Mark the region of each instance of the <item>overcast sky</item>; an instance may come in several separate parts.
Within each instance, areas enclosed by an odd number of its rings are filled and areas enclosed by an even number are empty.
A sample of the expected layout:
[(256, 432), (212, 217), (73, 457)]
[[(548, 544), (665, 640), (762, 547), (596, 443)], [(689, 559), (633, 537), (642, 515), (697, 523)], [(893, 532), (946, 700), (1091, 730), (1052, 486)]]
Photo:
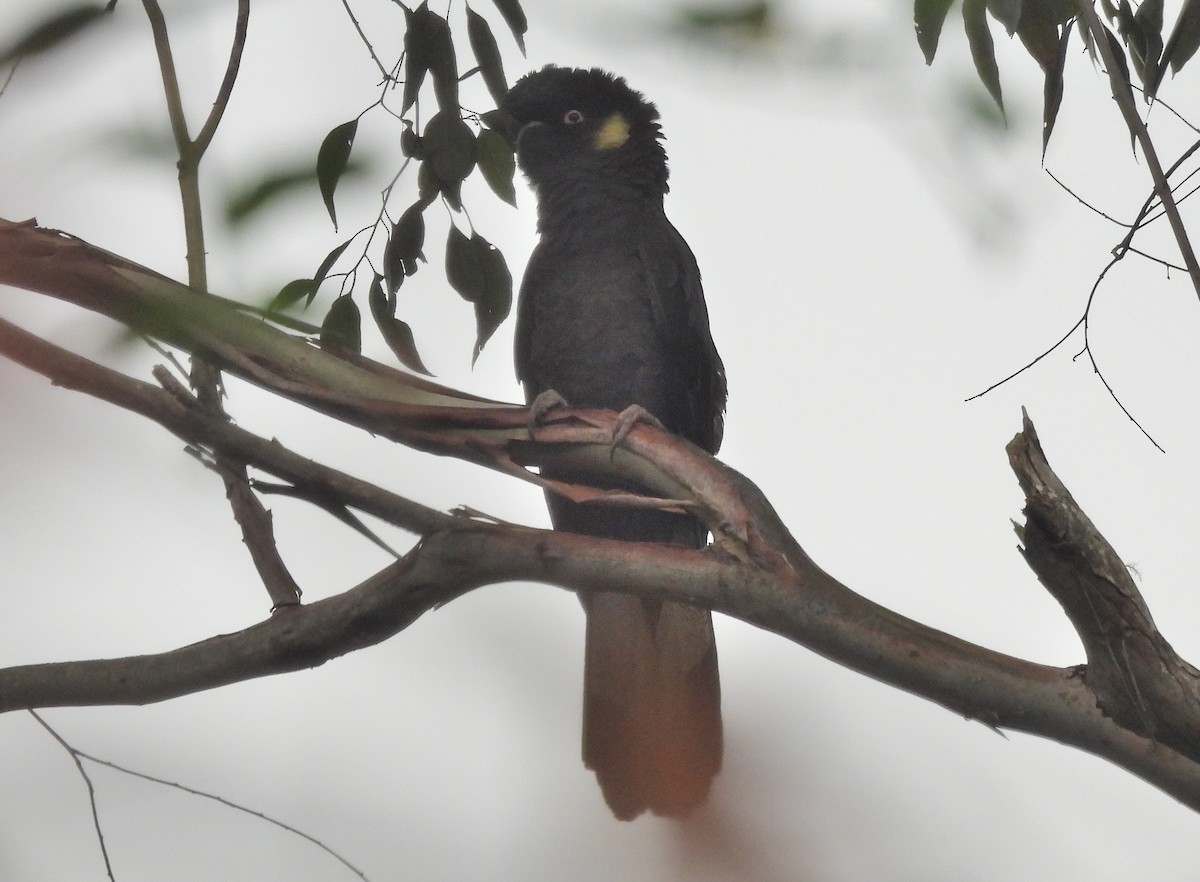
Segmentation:
[[(1053, 467), (1139, 578), (1159, 627), (1185, 658), (1200, 659), (1196, 545), (1200, 310), (1184, 278), (1129, 260), (1108, 275), (1092, 312), (1091, 345), (1108, 382), (1166, 452), (1159, 453), (1113, 404), (1074, 340), (1030, 372), (975, 402), (964, 401), (1035, 357), (1074, 324), (1120, 230), (1060, 191), (1040, 168), (1040, 76), (1020, 50), (998, 37), (1010, 122), (1003, 138), (968, 125), (960, 109), (971, 80), (957, 21), (947, 23), (943, 60), (926, 70), (903, 10), (869, 2), (785, 6), (780, 32), (757, 56), (668, 36), (668, 4), (529, 2), (528, 58), (506, 51), (509, 78), (548, 62), (613, 69), (660, 106), (672, 167), (668, 212), (697, 254), (731, 390), (723, 459), (758, 482), (815, 561), (855, 590), (905, 615), (994, 649), (1057, 666), (1084, 661), (1070, 624), (1022, 562), (1011, 526), (1023, 503), (1003, 450), (1028, 406)], [(728, 753), (710, 805), (693, 824), (613, 821), (578, 755), (583, 618), (575, 597), (548, 586), (506, 585), (479, 590), (426, 617), (391, 641), (308, 672), (261, 680), (145, 708), (47, 710), (44, 715), (71, 744), (100, 757), (236, 801), (318, 837), (376, 880), (732, 879), (959, 882), (1194, 878), (1195, 815), (1148, 785), (1092, 756), (1016, 733), (1006, 738), (924, 701), (849, 672), (781, 639), (718, 616)], [(268, 608), (216, 480), (162, 430), (0, 361), (0, 598), (0, 665), (160, 652), (257, 622)], [(128, 156), (131, 141), (166, 137), (165, 111), (141, 5), (123, 2), (107, 29), (21, 68), (0, 101), (0, 217), (37, 219), (180, 279), (186, 272), (171, 161)], [(236, 233), (220, 230), (221, 198), (270, 169), (311, 160), (324, 133), (375, 100), (377, 75), (338, 2), (257, 3), (241, 78), (206, 169), (211, 288), (252, 300), (313, 269), (338, 241), (315, 191), (295, 195)], [(119, 880), (334, 880), (354, 877), (309, 843), (217, 804), (93, 767), (106, 840)], [(24, 713), (0, 718), (0, 879), (101, 879), (103, 874), (84, 787), (68, 755)], [(547, 523), (539, 493), (496, 475), (411, 453), (230, 382), (230, 409), (244, 426), (443, 509), (462, 504), (517, 522)], [(1130, 219), (1149, 187), (1100, 78), (1081, 54), (1069, 62), (1066, 103), (1045, 166), (1110, 215)], [(426, 362), (443, 383), (516, 401), (508, 324), (471, 369), (472, 314), (442, 280), (439, 248), (400, 295)], [(282, 550), (310, 600), (342, 592), (389, 560), (342, 526), (286, 500), (270, 500)], [(193, 4), (165, 3), (194, 132), (224, 65), (233, 4)], [(114, 326), (25, 292), (3, 289), (0, 315), (145, 378), (160, 355), (126, 348)], [(339, 217), (352, 230), (376, 214), (379, 190), (395, 171), (397, 128), (375, 112), (356, 145), (370, 170), (339, 190)], [(533, 197), (522, 188), (517, 211), (468, 188), (472, 222), (520, 268), (534, 242)], [(396, 53), (403, 18), (387, 3), (354, 4), (383, 56)], [(0, 34), (38, 17), (47, 4), (25, 0), (0, 8)], [(1153, 130), (1176, 152), (1192, 133), (1156, 109)], [(1187, 72), (1162, 94), (1197, 119)], [(511, 46), (491, 4), (479, 3), (506, 50)], [(1154, 230), (1144, 244), (1172, 254)]]

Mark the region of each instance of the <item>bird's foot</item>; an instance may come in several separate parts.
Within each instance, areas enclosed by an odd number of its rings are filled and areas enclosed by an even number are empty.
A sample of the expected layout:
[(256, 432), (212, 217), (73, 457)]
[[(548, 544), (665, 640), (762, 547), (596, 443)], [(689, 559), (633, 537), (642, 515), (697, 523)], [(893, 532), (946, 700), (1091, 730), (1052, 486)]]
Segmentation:
[(535, 430), (543, 421), (547, 413), (556, 408), (569, 407), (568, 402), (556, 391), (552, 389), (547, 389), (536, 396), (529, 406), (529, 417), (527, 425), (530, 436), (534, 435)]
[(640, 405), (634, 404), (626, 408), (619, 413), (613, 432), (611, 442), (611, 450), (615, 451), (616, 447), (621, 443), (637, 423), (643, 422), (666, 432), (665, 426), (650, 412)]

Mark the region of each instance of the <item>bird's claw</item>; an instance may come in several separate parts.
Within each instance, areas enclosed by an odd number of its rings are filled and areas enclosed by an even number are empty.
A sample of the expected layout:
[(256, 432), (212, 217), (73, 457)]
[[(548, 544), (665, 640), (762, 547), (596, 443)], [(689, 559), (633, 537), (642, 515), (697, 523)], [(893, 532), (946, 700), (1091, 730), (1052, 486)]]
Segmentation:
[(643, 422), (662, 430), (666, 431), (665, 426), (651, 413), (640, 405), (635, 404), (627, 407), (619, 413), (614, 428), (611, 440), (610, 452), (615, 450), (618, 445), (622, 442), (637, 423)]
[(552, 389), (547, 389), (536, 396), (529, 406), (529, 415), (527, 426), (530, 437), (534, 435), (536, 429), (543, 421), (547, 413), (556, 408), (569, 407), (568, 402), (556, 391)]

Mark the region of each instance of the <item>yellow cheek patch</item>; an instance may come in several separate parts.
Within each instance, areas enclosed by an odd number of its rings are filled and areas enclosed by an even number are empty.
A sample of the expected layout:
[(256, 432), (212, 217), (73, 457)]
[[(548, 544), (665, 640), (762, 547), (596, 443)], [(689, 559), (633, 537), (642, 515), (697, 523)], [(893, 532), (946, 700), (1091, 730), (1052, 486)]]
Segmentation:
[(593, 142), (593, 148), (600, 150), (607, 150), (619, 148), (630, 138), (630, 125), (624, 116), (618, 112), (611, 115), (602, 123), (595, 135)]

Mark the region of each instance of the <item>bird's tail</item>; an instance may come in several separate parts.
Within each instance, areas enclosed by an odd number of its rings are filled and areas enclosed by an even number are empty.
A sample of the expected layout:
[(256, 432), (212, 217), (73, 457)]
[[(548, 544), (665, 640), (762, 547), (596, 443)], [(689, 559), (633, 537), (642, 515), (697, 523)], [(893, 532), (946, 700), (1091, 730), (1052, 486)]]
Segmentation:
[(583, 723), (583, 760), (594, 771), (609, 806), (617, 817), (628, 821), (648, 809), (658, 815), (684, 816), (704, 801), (722, 762), (722, 730), (718, 665), (710, 611), (678, 603), (660, 603), (622, 594), (598, 593), (584, 596), (587, 618)]

